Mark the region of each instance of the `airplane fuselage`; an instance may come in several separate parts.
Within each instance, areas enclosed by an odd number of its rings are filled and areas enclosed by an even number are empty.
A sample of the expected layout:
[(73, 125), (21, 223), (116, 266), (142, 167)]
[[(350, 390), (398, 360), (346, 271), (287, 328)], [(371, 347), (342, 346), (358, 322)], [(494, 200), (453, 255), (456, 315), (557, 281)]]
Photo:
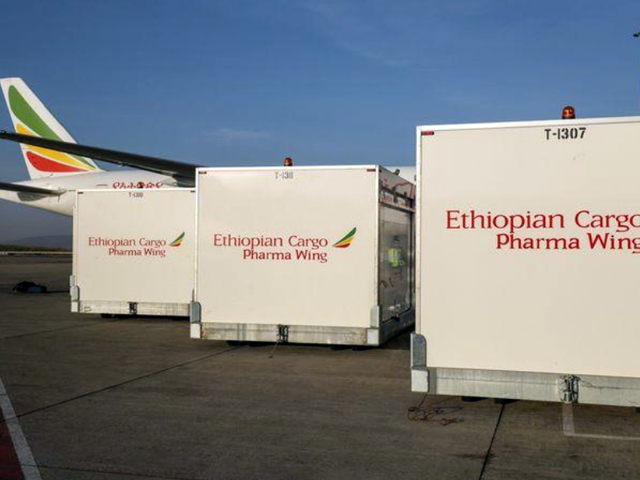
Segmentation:
[(55, 176), (18, 182), (14, 182), (18, 184), (64, 191), (64, 193), (54, 196), (48, 196), (26, 193), (19, 193), (0, 190), (0, 199), (72, 217), (76, 190), (89, 189), (112, 189), (155, 188), (176, 187), (176, 180), (169, 176), (137, 170), (124, 170), (122, 171), (109, 171), (93, 172), (64, 176)]

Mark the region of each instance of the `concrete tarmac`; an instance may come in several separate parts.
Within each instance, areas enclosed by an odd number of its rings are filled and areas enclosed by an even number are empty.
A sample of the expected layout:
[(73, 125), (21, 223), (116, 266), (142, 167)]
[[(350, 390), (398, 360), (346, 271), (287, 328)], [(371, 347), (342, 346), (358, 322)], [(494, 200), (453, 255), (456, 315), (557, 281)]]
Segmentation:
[[(0, 375), (43, 480), (226, 479), (593, 479), (640, 479), (640, 417), (633, 409), (577, 405), (572, 408), (573, 430), (567, 430), (566, 411), (556, 403), (522, 402), (499, 405), (490, 399), (468, 404), (455, 397), (425, 397), (410, 391), (408, 333), (381, 348), (364, 350), (288, 345), (278, 346), (270, 359), (271, 346), (230, 346), (225, 343), (190, 340), (188, 322), (157, 318), (102, 319), (98, 316), (69, 313), (68, 279), (71, 269), (70, 258), (0, 257)], [(47, 285), (53, 293), (32, 295), (8, 293), (12, 285), (26, 279)]]

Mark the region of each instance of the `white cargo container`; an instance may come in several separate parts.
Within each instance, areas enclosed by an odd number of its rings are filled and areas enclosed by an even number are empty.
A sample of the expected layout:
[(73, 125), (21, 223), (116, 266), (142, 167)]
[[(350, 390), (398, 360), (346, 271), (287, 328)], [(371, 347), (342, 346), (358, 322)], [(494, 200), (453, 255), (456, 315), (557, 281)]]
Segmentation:
[(412, 340), (412, 390), (439, 394), (640, 406), (640, 356), (638, 350), (640, 315), (637, 303), (640, 254), (640, 117), (624, 118), (418, 127), (417, 135), (418, 186), (417, 255), (417, 309), (416, 332)]
[(367, 345), (379, 345), (413, 322), (413, 184), (378, 166), (200, 169), (197, 176), (197, 226), (195, 302), (192, 307), (192, 337), (218, 340)]
[(195, 189), (138, 189), (132, 190), (78, 190), (74, 214), (73, 271), (71, 279), (72, 312), (84, 313), (188, 316), (193, 293), (195, 262)]

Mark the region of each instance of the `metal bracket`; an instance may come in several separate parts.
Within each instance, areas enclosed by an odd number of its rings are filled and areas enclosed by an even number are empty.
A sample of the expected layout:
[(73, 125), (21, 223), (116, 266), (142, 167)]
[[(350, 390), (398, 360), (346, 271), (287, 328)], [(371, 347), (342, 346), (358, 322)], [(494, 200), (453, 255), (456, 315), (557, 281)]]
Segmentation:
[(200, 323), (201, 321), (201, 305), (199, 302), (193, 301), (191, 303), (190, 301), (189, 315), (190, 319), (190, 323)]
[(579, 386), (580, 378), (576, 376), (572, 375), (567, 375), (559, 380), (559, 390), (560, 398), (563, 403), (569, 404), (578, 403), (579, 397)]
[(197, 339), (201, 339), (202, 337), (201, 309), (201, 304), (195, 301), (191, 301), (189, 309), (190, 327), (190, 338)]
[(380, 326), (381, 312), (381, 307), (380, 305), (376, 305), (371, 308), (370, 315), (370, 326), (374, 328), (379, 328)]
[(429, 391), (429, 372), (426, 364), (427, 362), (426, 339), (422, 334), (411, 333), (411, 375), (412, 391), (428, 393)]
[(381, 340), (380, 329), (376, 328), (370, 328), (366, 330), (366, 344), (371, 345), (380, 345)]
[(129, 302), (129, 314), (132, 315), (137, 315), (138, 309), (138, 303), (136, 302)]
[(421, 367), (426, 368), (426, 362), (427, 358), (426, 353), (426, 340), (424, 336), (416, 333), (411, 333), (411, 368), (417, 367)]
[(70, 275), (69, 280), (69, 282), (70, 290), (69, 290), (72, 302), (80, 300), (79, 299), (79, 288), (76, 284), (74, 275)]
[(288, 342), (289, 332), (289, 327), (290, 326), (281, 324), (277, 326), (277, 343), (286, 343)]
[(78, 286), (75, 285), (70, 288), (71, 309), (69, 310), (73, 313), (79, 313), (80, 311), (80, 290)]

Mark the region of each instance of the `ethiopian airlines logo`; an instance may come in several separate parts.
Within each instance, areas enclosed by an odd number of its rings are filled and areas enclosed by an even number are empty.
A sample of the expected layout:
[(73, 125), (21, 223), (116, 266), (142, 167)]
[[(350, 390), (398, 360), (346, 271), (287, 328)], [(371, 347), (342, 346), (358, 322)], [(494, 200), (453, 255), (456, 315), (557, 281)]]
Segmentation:
[(224, 233), (214, 233), (213, 238), (213, 246), (218, 247), (234, 247), (240, 250), (242, 260), (255, 261), (308, 261), (326, 264), (330, 259), (332, 247), (343, 249), (348, 248), (354, 240), (357, 228), (353, 227), (347, 234), (343, 236), (335, 243), (331, 244), (329, 239), (324, 237), (308, 236), (297, 234), (292, 234), (277, 236), (253, 235), (249, 236)]
[[(31, 165), (38, 171), (49, 173), (79, 173), (98, 170), (96, 166), (92, 161), (80, 156), (55, 151), (33, 146), (27, 146), (23, 144), (25, 155)], [(11, 111), (15, 118), (15, 126), (17, 133), (61, 141), (61, 136), (41, 117), (13, 84), (8, 89), (8, 103)]]
[(170, 243), (170, 246), (173, 247), (177, 247), (181, 246), (185, 236), (185, 232), (182, 232), (174, 241)]
[(336, 242), (333, 246), (335, 248), (348, 248), (351, 244), (354, 238), (357, 231), (356, 227), (353, 228), (353, 229), (349, 231), (346, 235)]

